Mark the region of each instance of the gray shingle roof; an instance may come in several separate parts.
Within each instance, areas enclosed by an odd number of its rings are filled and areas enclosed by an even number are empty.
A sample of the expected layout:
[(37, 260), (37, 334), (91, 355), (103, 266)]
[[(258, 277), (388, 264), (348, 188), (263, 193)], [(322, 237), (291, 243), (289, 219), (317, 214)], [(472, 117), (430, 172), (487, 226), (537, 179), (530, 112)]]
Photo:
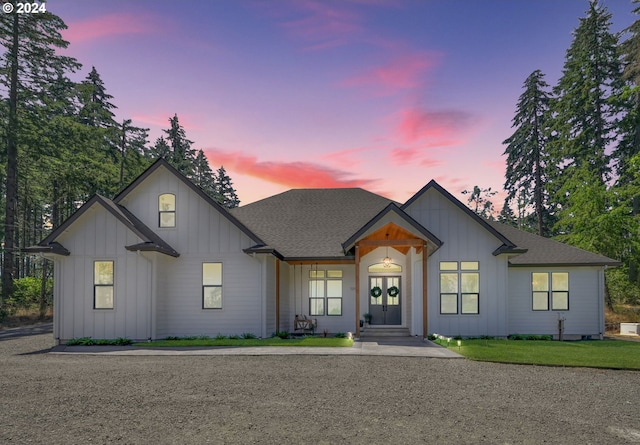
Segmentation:
[(535, 234), (523, 231), (513, 227), (493, 221), (488, 221), (488, 223), (516, 245), (518, 249), (526, 249), (526, 252), (513, 257), (509, 261), (510, 264), (515, 266), (536, 265), (543, 265), (547, 266), (560, 265), (564, 266), (571, 265), (601, 265), (616, 266), (622, 264), (621, 263), (608, 257), (590, 252), (547, 238), (541, 237)]
[[(341, 245), (360, 230), (393, 201), (359, 188), (341, 188), (337, 189), (303, 189), (291, 190), (230, 211), (234, 216), (265, 242), (267, 246), (257, 246), (266, 253), (272, 249), (287, 260), (300, 259), (340, 258), (345, 256)], [(613, 266), (620, 265), (618, 261), (527, 232), (496, 222), (483, 220), (483, 225), (506, 243), (500, 251), (518, 253), (508, 261), (514, 266), (537, 265), (606, 265)], [(458, 205), (455, 198), (446, 192), (446, 197)]]
[(345, 257), (341, 244), (379, 213), (392, 201), (386, 198), (359, 188), (338, 188), (334, 189), (295, 189), (231, 210), (231, 213), (272, 248), (288, 259), (305, 258), (332, 258)]

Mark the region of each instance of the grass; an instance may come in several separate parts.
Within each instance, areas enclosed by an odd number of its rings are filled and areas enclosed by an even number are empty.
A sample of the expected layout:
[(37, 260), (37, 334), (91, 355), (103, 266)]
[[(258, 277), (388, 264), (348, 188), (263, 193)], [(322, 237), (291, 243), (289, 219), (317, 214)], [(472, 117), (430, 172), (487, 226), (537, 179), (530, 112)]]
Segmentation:
[[(640, 370), (640, 342), (636, 342), (620, 340), (602, 340), (569, 342), (549, 341), (484, 340), (474, 339), (463, 340), (460, 348), (452, 342), (448, 348), (471, 360), (536, 365), (584, 367), (618, 369)], [(440, 342), (446, 347), (446, 342)]]
[(342, 338), (307, 337), (301, 338), (282, 339), (277, 337), (262, 339), (232, 339), (226, 338), (222, 339), (210, 338), (186, 338), (163, 340), (134, 344), (134, 346), (149, 347), (206, 347), (223, 346), (228, 347), (232, 346), (241, 347), (270, 346), (303, 347), (350, 347), (354, 344), (352, 339)]

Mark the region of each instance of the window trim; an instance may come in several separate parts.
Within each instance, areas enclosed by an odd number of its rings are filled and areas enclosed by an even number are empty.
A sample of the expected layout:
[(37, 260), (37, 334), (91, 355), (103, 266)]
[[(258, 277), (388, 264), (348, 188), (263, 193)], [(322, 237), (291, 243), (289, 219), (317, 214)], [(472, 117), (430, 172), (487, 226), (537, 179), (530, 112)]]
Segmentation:
[[(202, 264), (202, 283), (201, 304), (203, 310), (222, 310), (224, 307), (223, 279), (223, 262), (204, 261)], [(220, 265), (220, 271), (219, 284), (205, 284), (205, 264)], [(210, 307), (205, 305), (206, 290), (213, 288), (220, 288), (220, 307)]]
[[(309, 273), (309, 316), (317, 316), (340, 317), (344, 315), (343, 295), (344, 273), (342, 269), (326, 269), (328, 270), (311, 269)], [(328, 282), (340, 282), (340, 297), (328, 296)], [(329, 301), (335, 301), (340, 300), (340, 314), (329, 314)], [(322, 302), (322, 313), (314, 313), (313, 308), (313, 302), (317, 300)], [(314, 294), (312, 286), (319, 286), (322, 282), (322, 296), (317, 296), (318, 292)]]
[[(115, 260), (106, 260), (93, 260), (93, 310), (115, 310)], [(96, 267), (98, 263), (111, 263), (111, 284), (97, 283)], [(111, 307), (97, 307), (96, 292), (98, 288), (111, 288), (112, 297), (111, 298)]]
[[(462, 315), (466, 316), (473, 315), (480, 315), (480, 270), (479, 261), (460, 260), (462, 261), (439, 261), (439, 297), (440, 315)], [(457, 275), (456, 292), (442, 292), (442, 274)], [(477, 292), (463, 292), (462, 283), (464, 274), (477, 275)], [(450, 298), (455, 295), (456, 297), (456, 308), (455, 312), (443, 312), (443, 297)], [(464, 300), (466, 296), (475, 296), (477, 299), (476, 308), (476, 312), (468, 312), (464, 310)]]
[[(552, 311), (561, 312), (570, 310), (570, 292), (569, 285), (570, 279), (568, 271), (548, 271), (544, 272), (531, 272), (531, 310), (535, 312), (541, 312)], [(546, 275), (547, 279), (547, 290), (534, 290), (534, 280), (533, 278), (535, 274)], [(566, 275), (566, 289), (555, 289), (553, 277), (554, 274), (561, 274)], [(546, 294), (546, 309), (536, 309), (534, 303), (534, 298), (536, 294)], [(562, 294), (566, 295), (566, 307), (558, 308), (555, 307), (555, 301), (554, 294)]]
[[(173, 193), (163, 193), (158, 196), (158, 228), (176, 228), (176, 195)], [(173, 210), (162, 210), (160, 200), (165, 196), (173, 196)], [(163, 225), (162, 217), (166, 214), (173, 214), (173, 225)]]

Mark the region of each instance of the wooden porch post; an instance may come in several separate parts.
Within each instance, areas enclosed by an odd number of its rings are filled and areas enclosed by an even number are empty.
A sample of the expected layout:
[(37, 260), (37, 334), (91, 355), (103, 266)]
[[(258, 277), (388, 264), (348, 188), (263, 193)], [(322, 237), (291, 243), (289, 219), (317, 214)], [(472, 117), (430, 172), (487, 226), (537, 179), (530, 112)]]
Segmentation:
[(359, 295), (360, 297), (360, 251), (359, 246), (360, 245), (356, 244), (355, 249), (355, 308), (356, 326), (355, 335), (358, 339), (360, 336), (360, 300)]
[(275, 272), (276, 277), (275, 282), (275, 305), (276, 303), (275, 313), (276, 331), (280, 331), (280, 260), (276, 257)]
[(427, 251), (427, 247), (426, 242), (423, 246), (422, 251), (423, 266), (422, 271), (423, 276), (422, 279), (423, 312), (423, 338), (428, 338), (428, 309), (427, 274), (427, 257), (428, 259)]

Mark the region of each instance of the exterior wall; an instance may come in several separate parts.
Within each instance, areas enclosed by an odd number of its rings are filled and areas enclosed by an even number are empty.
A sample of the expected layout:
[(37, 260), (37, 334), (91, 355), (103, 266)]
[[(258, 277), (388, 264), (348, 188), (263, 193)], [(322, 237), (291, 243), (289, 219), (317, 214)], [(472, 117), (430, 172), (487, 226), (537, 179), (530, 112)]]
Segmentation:
[[(590, 336), (600, 339), (604, 332), (604, 305), (603, 272), (601, 267), (569, 267), (537, 268), (511, 267), (509, 271), (509, 307), (508, 334), (545, 334), (558, 336), (558, 320), (564, 317), (564, 337), (569, 339)], [(532, 272), (569, 272), (569, 311), (532, 311)]]
[(280, 318), (281, 330), (286, 330), (292, 333), (297, 333), (294, 329), (294, 319), (296, 314), (318, 319), (318, 330), (321, 334), (325, 329), (330, 333), (345, 332), (355, 332), (355, 266), (347, 264), (328, 265), (324, 264), (317, 266), (318, 270), (343, 270), (342, 287), (342, 316), (309, 316), (309, 280), (310, 270), (315, 270), (316, 265), (289, 265), (282, 262), (281, 271), (287, 268), (287, 272), (281, 272), (282, 279), (280, 288), (281, 296), (281, 314)]
[[(57, 240), (72, 253), (66, 257), (57, 257), (54, 264), (55, 282), (54, 292), (56, 304), (54, 336), (61, 341), (81, 337), (90, 337), (99, 339), (125, 337), (133, 339), (148, 339), (151, 335), (151, 261), (142, 255), (127, 251), (124, 246), (142, 241), (100, 205), (96, 204), (82, 215), (73, 225), (73, 231), (62, 234)], [(94, 260), (114, 260), (114, 309), (94, 309)]]
[(264, 275), (266, 284), (265, 289), (265, 312), (266, 316), (265, 323), (265, 336), (269, 337), (276, 332), (276, 278), (277, 280), (276, 271), (276, 258), (271, 255), (263, 255), (264, 266), (266, 271)]
[[(503, 256), (497, 257), (492, 254), (502, 243), (494, 235), (437, 191), (431, 188), (414, 202), (405, 211), (442, 241), (443, 245), (428, 258), (427, 290), (428, 294), (428, 332), (451, 336), (477, 336), (482, 335), (507, 336), (507, 258)], [(448, 315), (440, 314), (440, 298), (439, 265), (440, 261), (478, 261), (480, 278), (479, 301), (479, 314), (466, 314)], [(414, 307), (412, 332), (422, 333), (422, 272), (422, 255), (412, 255), (412, 264), (410, 268), (414, 273), (412, 290)]]

